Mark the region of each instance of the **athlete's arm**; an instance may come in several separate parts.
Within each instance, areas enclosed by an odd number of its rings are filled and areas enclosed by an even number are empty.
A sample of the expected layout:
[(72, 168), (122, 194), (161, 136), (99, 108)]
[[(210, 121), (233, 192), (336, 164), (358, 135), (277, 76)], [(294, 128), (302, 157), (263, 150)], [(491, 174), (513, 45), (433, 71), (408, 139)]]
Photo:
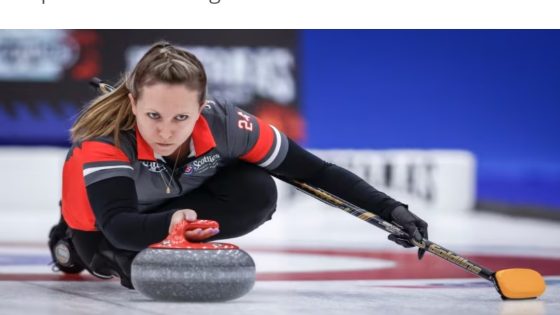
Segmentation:
[[(403, 227), (407, 233), (419, 241), (423, 238), (428, 238), (427, 223), (409, 211), (406, 205), (393, 199), (384, 193), (377, 190), (362, 179), (348, 170), (327, 162), (307, 151), (291, 140), (289, 140), (288, 149), (284, 160), (270, 173), (302, 181), (331, 193), (353, 204), (379, 215), (387, 221), (397, 223)], [(402, 239), (390, 234), (389, 239), (405, 247), (415, 246), (407, 239)], [(423, 251), (419, 251), (419, 259), (423, 255)]]
[(146, 214), (138, 212), (138, 201), (134, 181), (130, 177), (119, 176), (102, 180), (91, 184), (87, 186), (87, 192), (89, 201), (95, 215), (97, 228), (100, 230), (113, 246), (126, 250), (139, 251), (149, 246), (162, 240), (167, 236), (172, 216), (176, 210), (163, 212)]
[(293, 141), (289, 140), (288, 150), (285, 158), (282, 162), (272, 173), (292, 179), (300, 180), (329, 192), (347, 201), (365, 209), (372, 211), (386, 219), (390, 218), (390, 212), (398, 206), (402, 206), (403, 204), (393, 199), (382, 192), (377, 190), (362, 179), (351, 172), (334, 164), (329, 163), (316, 156), (303, 148)]

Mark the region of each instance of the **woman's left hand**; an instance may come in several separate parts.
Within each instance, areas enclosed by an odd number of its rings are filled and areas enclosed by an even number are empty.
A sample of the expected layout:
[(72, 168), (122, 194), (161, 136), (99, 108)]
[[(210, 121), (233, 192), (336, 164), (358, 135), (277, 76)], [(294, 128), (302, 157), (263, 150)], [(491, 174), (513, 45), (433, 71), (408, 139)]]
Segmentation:
[[(423, 220), (411, 212), (403, 206), (398, 206), (391, 212), (392, 222), (397, 224), (402, 227), (404, 231), (408, 234), (410, 238), (403, 238), (393, 234), (389, 235), (388, 239), (404, 247), (414, 247), (412, 240), (421, 243), (423, 239), (428, 239), (428, 224)], [(418, 260), (422, 259), (426, 249), (419, 248), (418, 253)]]

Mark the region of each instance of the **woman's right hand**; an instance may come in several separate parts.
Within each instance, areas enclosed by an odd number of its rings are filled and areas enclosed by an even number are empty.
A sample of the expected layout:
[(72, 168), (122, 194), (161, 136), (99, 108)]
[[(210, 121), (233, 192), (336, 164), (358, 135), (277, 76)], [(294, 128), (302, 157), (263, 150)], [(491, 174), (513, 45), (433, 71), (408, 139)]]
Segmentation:
[[(198, 229), (190, 230), (185, 232), (185, 238), (189, 241), (201, 241), (208, 238), (213, 236), (219, 233), (219, 229), (211, 228), (204, 229), (196, 228)], [(180, 223), (184, 220), (190, 221), (194, 221), (197, 219), (197, 215), (195, 211), (191, 209), (183, 209), (175, 212), (172, 216), (169, 228), (169, 233), (171, 233), (176, 224)]]

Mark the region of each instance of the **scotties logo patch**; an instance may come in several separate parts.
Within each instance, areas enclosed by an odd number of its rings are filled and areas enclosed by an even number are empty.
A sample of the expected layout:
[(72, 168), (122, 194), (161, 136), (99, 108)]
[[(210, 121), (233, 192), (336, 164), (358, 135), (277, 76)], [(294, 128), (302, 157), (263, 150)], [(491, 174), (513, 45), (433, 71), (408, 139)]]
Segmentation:
[(207, 155), (199, 158), (189, 163), (185, 168), (184, 174), (187, 175), (201, 173), (209, 169), (212, 169), (218, 167), (221, 156), (218, 154), (210, 154), (212, 155)]

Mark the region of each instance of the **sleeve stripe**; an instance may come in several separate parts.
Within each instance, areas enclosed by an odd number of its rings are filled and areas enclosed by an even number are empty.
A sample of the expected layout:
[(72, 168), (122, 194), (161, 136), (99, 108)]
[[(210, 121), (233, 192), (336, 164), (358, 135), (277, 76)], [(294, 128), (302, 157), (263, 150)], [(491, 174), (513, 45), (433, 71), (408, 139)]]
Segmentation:
[(240, 158), (244, 160), (253, 163), (255, 163), (263, 159), (270, 150), (273, 144), (274, 137), (274, 133), (271, 126), (257, 118), (259, 126), (259, 136), (256, 143), (252, 149)]
[(272, 154), (267, 160), (259, 164), (259, 166), (264, 167), (266, 167), (270, 165), (276, 158), (277, 157), (281, 147), (281, 143), (282, 137), (281, 137), (279, 132), (274, 126), (270, 125), (270, 126), (273, 130), (277, 141), (276, 140), (276, 145)]
[(83, 170), (83, 175), (84, 177), (98, 171), (109, 169), (124, 168), (132, 170), (134, 169), (130, 166), (122, 165), (118, 166), (110, 166), (98, 167), (94, 167), (88, 168)]

